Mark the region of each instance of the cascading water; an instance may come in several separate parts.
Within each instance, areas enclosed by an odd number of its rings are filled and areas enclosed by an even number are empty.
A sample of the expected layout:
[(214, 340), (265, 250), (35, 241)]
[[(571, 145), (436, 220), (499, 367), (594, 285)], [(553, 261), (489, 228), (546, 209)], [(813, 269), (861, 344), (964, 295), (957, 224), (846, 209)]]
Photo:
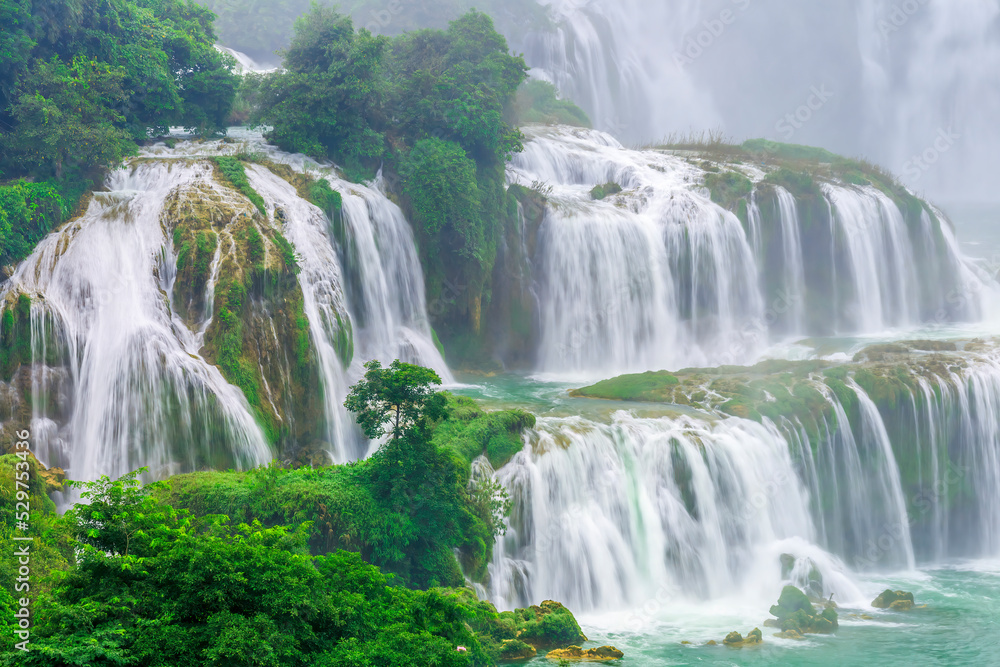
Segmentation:
[[(400, 211), (379, 190), (330, 178), (332, 186), (343, 192), (342, 235), (335, 243), (327, 216), (297, 195), (295, 188), (260, 165), (247, 167), (248, 179), (263, 197), (269, 217), (256, 219), (250, 203), (215, 181), (208, 158), (232, 150), (220, 142), (182, 142), (173, 150), (159, 144), (143, 152), (144, 160), (110, 175), (106, 192), (96, 193), (87, 214), (45, 239), (4, 286), (0, 301), (12, 301), (21, 293), (31, 298), (31, 415), (36, 451), (44, 463), (67, 468), (74, 479), (91, 479), (103, 473), (117, 476), (144, 465), (157, 477), (202, 468), (253, 467), (276, 455), (244, 394), (203, 356), (222, 264), (236, 260), (239, 226), (248, 221), (261, 232), (270, 225), (286, 234), (298, 257), (303, 308), (320, 376), (326, 433), (321, 439), (336, 462), (352, 461), (365, 453), (365, 444), (342, 406), (348, 385), (363, 372), (362, 363), (373, 357), (387, 363), (397, 358), (435, 368), (447, 382), (452, 377), (432, 341), (423, 299), (423, 282), (412, 236)], [(237, 211), (232, 221), (213, 220), (218, 241), (208, 263), (203, 294), (177, 301), (175, 293), (178, 259), (164, 215), (164, 202), (172, 200), (182, 213), (207, 195), (226, 202)], [(289, 372), (289, 360), (258, 348), (280, 349), (283, 344), (265, 307), (253, 315), (263, 341), (257, 340), (262, 399), (286, 426), (296, 415), (282, 415), (283, 397)], [(279, 160), (302, 168), (302, 158), (271, 152)], [(275, 374), (268, 373), (264, 363), (276, 364)]]
[(827, 147), (841, 154), (864, 154), (898, 172), (910, 187), (973, 198), (988, 196), (999, 150), (982, 150), (983, 142), (993, 142), (993, 121), (1000, 106), (1000, 90), (991, 74), (1000, 63), (1000, 44), (995, 27), (1000, 10), (992, 0), (971, 0), (960, 5), (948, 0), (820, 0), (791, 7), (781, 0), (675, 0), (653, 3), (612, 0), (542, 0), (550, 10), (552, 25), (524, 36), (507, 35), (520, 48), (535, 76), (552, 81), (565, 96), (581, 105), (598, 127), (629, 143), (654, 141), (678, 131), (724, 128), (732, 137), (765, 137)]
[[(745, 227), (737, 216), (712, 202), (702, 188), (709, 173), (680, 156), (660, 151), (628, 151), (606, 134), (585, 130), (531, 128), (525, 151), (514, 159), (512, 178), (524, 184), (544, 184), (552, 204), (541, 226), (536, 257), (541, 336), (539, 370), (548, 374), (603, 376), (646, 369), (748, 363), (770, 345), (790, 337), (876, 333), (892, 327), (979, 320), (996, 283), (959, 254), (950, 226), (924, 209), (907, 219), (895, 202), (875, 187), (824, 183), (819, 195), (796, 197), (784, 187), (772, 185), (754, 168), (744, 168), (756, 183)], [(590, 190), (612, 180), (625, 190), (601, 201), (593, 200)]]
[(206, 466), (254, 466), (268, 461), (273, 456), (241, 393), (199, 355), (199, 339), (168, 306), (176, 260), (160, 220), (164, 201), (171, 192), (193, 185), (212, 187), (208, 164), (142, 164), (110, 174), (106, 192), (96, 193), (86, 213), (62, 230), (47, 237), (11, 278), (4, 291), (31, 295), (31, 344), (34, 360), (31, 377), (32, 427), (39, 456), (45, 464), (67, 467), (77, 479), (92, 479), (101, 474), (117, 476), (146, 465), (158, 477)]
[(913, 389), (894, 406), (878, 404), (856, 383), (850, 382), (851, 406), (845, 409), (837, 395), (816, 378), (829, 406), (818, 431), (809, 431), (790, 415), (778, 424), (766, 418), (762, 424), (735, 417), (693, 416), (651, 418), (618, 411), (607, 424), (580, 418), (543, 418), (528, 439), (526, 449), (496, 473), (515, 501), (506, 536), (498, 542), (490, 572), (490, 599), (508, 609), (542, 598), (566, 600), (582, 610), (638, 609), (655, 594), (670, 599), (717, 599), (734, 595), (767, 601), (784, 579), (778, 556), (786, 552), (810, 561), (822, 576), (824, 597), (832, 593), (843, 604), (865, 604), (850, 572), (896, 570), (949, 557), (979, 557), (1000, 555), (998, 504), (1000, 489), (1000, 363), (993, 352), (972, 357), (967, 366), (944, 376), (914, 370)]
[[(631, 0), (620, 2), (580, 2), (576, 0), (552, 0), (540, 2), (549, 8), (554, 27), (550, 32), (532, 32), (525, 36), (511, 35), (512, 43), (521, 45), (534, 76), (551, 81), (565, 96), (581, 105), (598, 128), (609, 132), (623, 140), (639, 141), (662, 137), (666, 128), (716, 126), (720, 119), (714, 114), (710, 98), (699, 90), (681, 63), (666, 51), (652, 58), (636, 49), (637, 44), (679, 44), (687, 31), (696, 26), (701, 13), (700, 0), (670, 0), (653, 4)], [(677, 104), (676, 99), (685, 99), (685, 104)]]
[[(659, 155), (626, 151), (608, 135), (587, 131), (559, 130), (534, 136), (514, 162), (514, 176), (527, 183), (540, 181), (554, 187), (550, 196), (556, 203), (541, 227), (535, 266), (539, 267), (541, 318), (540, 370), (549, 373), (609, 373), (706, 363), (734, 349), (749, 357), (740, 326), (763, 318), (763, 305), (755, 285), (757, 276), (751, 248), (736, 216), (716, 206), (692, 188), (701, 172), (684, 162)], [(626, 192), (603, 201), (592, 201), (589, 192), (593, 186), (611, 181), (620, 184)]]
[[(816, 531), (809, 512), (809, 493), (797, 476), (788, 444), (776, 427), (737, 419), (716, 421), (689, 417), (650, 419), (619, 412), (608, 425), (577, 418), (542, 420), (528, 448), (498, 473), (515, 502), (508, 533), (497, 546), (491, 572), (491, 599), (507, 609), (535, 599), (561, 599), (581, 610), (639, 607), (658, 589), (680, 598), (709, 599), (743, 592), (766, 599), (781, 582), (781, 549), (794, 550), (815, 540)], [(811, 549), (808, 554), (823, 562), (825, 580), (840, 600), (860, 598), (835, 559)]]

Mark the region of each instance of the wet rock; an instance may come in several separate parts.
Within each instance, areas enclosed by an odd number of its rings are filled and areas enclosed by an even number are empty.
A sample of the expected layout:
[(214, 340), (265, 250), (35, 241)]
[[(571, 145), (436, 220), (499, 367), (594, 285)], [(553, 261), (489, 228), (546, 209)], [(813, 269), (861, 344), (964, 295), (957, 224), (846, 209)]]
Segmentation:
[(762, 643), (763, 639), (762, 633), (759, 628), (754, 628), (746, 637), (744, 641), (745, 645), (754, 645)]
[(794, 555), (785, 553), (780, 555), (781, 570), (782, 574), (781, 575), (783, 580), (788, 580), (791, 576), (795, 565), (796, 559)]
[[(879, 609), (892, 609), (894, 603), (901, 601), (909, 602), (909, 606), (905, 610), (913, 609), (914, 597), (912, 593), (901, 591), (893, 591), (890, 589), (886, 589), (872, 602), (872, 606)], [(898, 607), (897, 610), (904, 610)]]
[(559, 602), (547, 600), (538, 605), (525, 609), (519, 609), (512, 613), (508, 612), (501, 613), (502, 617), (510, 616), (517, 628), (517, 639), (533, 646), (537, 649), (569, 647), (579, 644), (587, 640), (572, 613)]
[(536, 657), (537, 653), (536, 649), (530, 645), (522, 641), (515, 639), (504, 641), (500, 649), (499, 658), (505, 661), (517, 661), (528, 660)]
[(724, 640), (723, 643), (728, 646), (732, 646), (737, 645), (742, 646), (744, 642), (742, 635), (738, 632), (734, 631), (728, 634)]
[(561, 660), (580, 661), (601, 662), (615, 660), (623, 658), (624, 654), (613, 646), (604, 646), (596, 648), (584, 649), (578, 646), (571, 646), (564, 649), (556, 649), (549, 652), (546, 657), (551, 660)]
[(910, 600), (897, 600), (891, 603), (889, 609), (895, 611), (911, 611), (914, 607), (914, 603)]
[(717, 644), (719, 643), (714, 640), (708, 640), (705, 645), (708, 646), (714, 646), (719, 645)]
[(776, 638), (787, 639), (799, 640), (803, 640), (806, 638), (801, 634), (794, 630), (788, 630), (780, 632), (775, 635)]
[[(826, 634), (835, 632), (839, 626), (837, 611), (833, 603), (827, 603), (822, 611), (818, 612), (806, 594), (801, 590), (793, 586), (785, 586), (777, 604), (771, 607), (770, 613), (777, 618), (776, 626), (785, 631), (793, 630), (800, 634), (809, 634), (813, 633)], [(766, 624), (774, 628), (774, 624)]]

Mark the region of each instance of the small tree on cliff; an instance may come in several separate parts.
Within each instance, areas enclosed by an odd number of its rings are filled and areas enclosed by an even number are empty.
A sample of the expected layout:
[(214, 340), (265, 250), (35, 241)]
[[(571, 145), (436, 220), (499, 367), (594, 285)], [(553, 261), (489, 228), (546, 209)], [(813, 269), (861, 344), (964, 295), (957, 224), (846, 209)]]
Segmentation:
[(446, 402), (445, 397), (431, 387), (441, 384), (441, 379), (433, 370), (395, 360), (385, 369), (377, 359), (365, 363), (366, 375), (353, 386), (344, 404), (347, 409), (355, 413), (357, 422), (367, 437), (373, 440), (389, 434), (394, 441), (400, 439), (403, 435), (426, 422), (443, 416)]

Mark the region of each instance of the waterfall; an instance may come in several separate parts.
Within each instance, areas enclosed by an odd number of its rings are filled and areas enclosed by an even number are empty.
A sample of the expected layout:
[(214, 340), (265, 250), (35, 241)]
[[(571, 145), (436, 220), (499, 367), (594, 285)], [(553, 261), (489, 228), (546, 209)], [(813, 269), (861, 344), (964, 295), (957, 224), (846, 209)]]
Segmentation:
[[(751, 356), (759, 348), (752, 329), (765, 315), (752, 250), (737, 216), (713, 204), (693, 187), (701, 173), (685, 162), (661, 154), (627, 151), (610, 136), (593, 131), (539, 130), (514, 162), (514, 175), (524, 182), (543, 182), (553, 187), (551, 198), (554, 204), (541, 228), (535, 265), (539, 272), (541, 315), (540, 371), (551, 373), (603, 373), (702, 364), (725, 358), (733, 360)], [(618, 182), (626, 191), (602, 201), (591, 200), (590, 188), (609, 181)]]
[(852, 326), (847, 330), (857, 332), (877, 332), (892, 326), (916, 324), (920, 306), (915, 288), (919, 285), (916, 274), (915, 257), (902, 214), (894, 203), (880, 191), (870, 186), (863, 188), (839, 188), (830, 186), (824, 190), (832, 204), (837, 228), (846, 250), (845, 256), (855, 301), (851, 313)]
[[(798, 196), (747, 169), (757, 183), (746, 207), (746, 223), (709, 199), (703, 185), (710, 174), (681, 155), (652, 150), (627, 150), (606, 133), (564, 128), (528, 128), (530, 140), (512, 164), (511, 179), (525, 184), (545, 184), (551, 205), (541, 226), (534, 264), (539, 298), (541, 338), (538, 369), (545, 374), (597, 377), (649, 369), (748, 363), (771, 345), (791, 337), (873, 334), (897, 327), (979, 320), (997, 285), (960, 255), (950, 225), (936, 212), (903, 213), (895, 201), (874, 187), (823, 183), (819, 194)], [(600, 201), (592, 200), (591, 188), (611, 181), (618, 183), (624, 191)]]
[[(342, 193), (345, 249), (341, 249), (349, 259), (342, 269), (335, 243), (328, 233), (329, 223), (324, 213), (298, 196), (294, 187), (262, 166), (254, 165), (248, 169), (248, 179), (268, 204), (272, 218), (279, 206), (284, 221), (282, 227), (299, 255), (302, 269), (299, 280), (305, 299), (312, 340), (318, 352), (323, 389), (332, 399), (325, 402), (329, 442), (334, 444), (334, 460), (342, 463), (363, 456), (365, 443), (358, 439), (351, 417), (342, 404), (350, 383), (364, 373), (363, 363), (374, 358), (387, 364), (396, 359), (434, 368), (448, 382), (452, 377), (432, 341), (426, 313), (423, 280), (411, 232), (399, 208), (376, 190), (330, 178), (331, 185)], [(353, 323), (354, 356), (346, 370), (337, 352), (344, 322)], [(354, 298), (348, 307), (342, 273), (353, 278), (356, 290), (346, 289)]]
[(653, 58), (636, 47), (653, 43), (679, 45), (689, 29), (696, 26), (700, 15), (700, 0), (671, 0), (650, 4), (638, 0), (583, 2), (576, 0), (549, 0), (540, 3), (548, 6), (554, 25), (552, 31), (510, 36), (512, 43), (520, 44), (534, 76), (551, 81), (563, 95), (581, 105), (598, 128), (630, 142), (662, 137), (668, 128), (715, 127), (720, 121), (709, 96), (697, 86), (681, 62), (667, 48), (658, 48)]
[[(412, 234), (401, 212), (377, 187), (351, 184), (328, 175), (331, 171), (310, 161), (257, 145), (275, 160), (301, 170), (316, 169), (343, 195), (342, 236), (335, 240), (328, 216), (298, 195), (294, 187), (261, 165), (247, 165), (248, 180), (264, 199), (268, 218), (262, 219), (243, 197), (216, 182), (208, 157), (234, 151), (234, 147), (218, 142), (179, 142), (175, 149), (159, 144), (144, 150), (141, 160), (112, 173), (83, 216), (48, 236), (1, 289), (0, 303), (12, 303), (20, 293), (31, 297), (30, 404), (34, 449), (44, 464), (65, 467), (74, 479), (92, 479), (101, 474), (116, 476), (145, 465), (156, 478), (203, 468), (248, 468), (267, 462), (276, 454), (246, 397), (204, 358), (205, 335), (213, 320), (213, 304), (223, 262), (234, 262), (246, 219), (261, 233), (267, 225), (285, 234), (295, 251), (301, 272), (296, 276), (318, 373), (326, 434), (321, 436), (335, 461), (346, 462), (365, 455), (366, 444), (342, 405), (348, 386), (364, 372), (362, 364), (372, 357), (388, 363), (397, 358), (434, 368), (447, 383), (453, 380), (432, 339), (425, 306), (423, 280)], [(235, 209), (234, 220), (214, 220), (208, 233), (218, 240), (208, 266), (203, 297), (181, 303), (175, 297), (177, 259), (164, 204), (173, 201), (181, 215), (206, 196)], [(267, 308), (255, 308), (253, 315), (262, 388), (260, 400), (286, 425), (300, 416), (282, 413), (282, 398), (289, 380), (288, 358), (261, 349), (279, 350), (285, 345)], [(205, 305), (189, 311), (198, 299)]]
[(35, 451), (44, 463), (68, 468), (76, 479), (93, 479), (102, 474), (117, 476), (146, 465), (156, 477), (204, 467), (250, 467), (269, 461), (271, 452), (241, 393), (199, 355), (199, 339), (167, 305), (176, 261), (161, 222), (161, 212), (168, 194), (191, 186), (211, 186), (209, 165), (175, 163), (143, 163), (109, 174), (106, 192), (96, 193), (84, 215), (42, 241), (4, 288), (4, 295), (19, 292), (31, 296), (31, 364), (32, 430)]
[(792, 194), (782, 187), (776, 187), (775, 192), (778, 200), (783, 262), (785, 269), (784, 289), (789, 298), (789, 310), (788, 325), (792, 333), (804, 332), (804, 297), (802, 293), (806, 285), (800, 229), (800, 222), (797, 210), (797, 202)]
[[(536, 77), (552, 81), (564, 96), (575, 101), (589, 114), (596, 127), (630, 143), (655, 141), (670, 133), (720, 128), (735, 138), (763, 137), (828, 148), (839, 154), (864, 155), (901, 174), (910, 187), (984, 200), (992, 191), (990, 176), (998, 167), (992, 129), (1000, 107), (1000, 90), (992, 74), (1000, 64), (1000, 44), (995, 26), (1000, 10), (992, 0), (970, 0), (960, 5), (948, 0), (821, 0), (790, 7), (779, 0), (669, 0), (653, 3), (630, 0), (543, 0), (550, 10), (553, 27), (526, 35), (507, 35), (523, 52)], [(805, 123), (794, 118), (804, 108)]]
[(823, 563), (825, 580), (842, 601), (860, 598), (837, 559), (807, 546), (817, 538), (809, 510), (809, 491), (799, 480), (787, 443), (775, 426), (736, 419), (717, 421), (689, 417), (644, 419), (619, 411), (608, 425), (577, 418), (541, 420), (526, 449), (498, 473), (515, 502), (507, 535), (498, 542), (491, 568), (491, 600), (508, 609), (535, 599), (559, 599), (578, 610), (637, 608), (659, 591), (666, 591), (671, 599), (713, 599), (742, 592), (765, 600), (782, 581), (779, 557), (783, 549), (811, 555)]
[(509, 490), (514, 503), (507, 534), (497, 542), (490, 570), (489, 596), (499, 607), (512, 608), (538, 598), (560, 599), (583, 611), (638, 608), (660, 591), (667, 599), (718, 599), (740, 594), (764, 603), (781, 584), (780, 554), (810, 559), (823, 578), (823, 596), (833, 593), (842, 603), (866, 603), (852, 583), (852, 572), (908, 568), (946, 558), (1000, 555), (1000, 360), (995, 351), (972, 357), (966, 367), (940, 377), (916, 367), (911, 391), (894, 405), (874, 400), (857, 382), (849, 381), (850, 408), (816, 378), (830, 408), (818, 431), (808, 431), (792, 414), (777, 423), (711, 415), (645, 418), (619, 411), (605, 424), (578, 417), (540, 419), (522, 452), (496, 474)]

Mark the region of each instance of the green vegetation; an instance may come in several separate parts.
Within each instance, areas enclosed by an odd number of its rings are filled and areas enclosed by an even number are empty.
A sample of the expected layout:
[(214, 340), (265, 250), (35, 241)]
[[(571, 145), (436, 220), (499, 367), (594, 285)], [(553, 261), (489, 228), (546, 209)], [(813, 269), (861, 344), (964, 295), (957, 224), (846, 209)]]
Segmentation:
[(795, 170), (784, 167), (768, 174), (765, 178), (765, 182), (780, 186), (786, 189), (798, 199), (810, 197), (822, 197), (822, 192), (819, 186), (811, 174), (805, 171)]
[(739, 211), (741, 203), (745, 208), (746, 199), (750, 197), (753, 190), (753, 184), (751, 180), (741, 173), (730, 171), (718, 173), (709, 173), (706, 177), (706, 186), (710, 192), (712, 201), (729, 210), (735, 212)]
[[(512, 207), (504, 185), (504, 166), (512, 154), (521, 150), (521, 133), (504, 119), (527, 69), (522, 58), (509, 55), (507, 44), (487, 15), (473, 11), (452, 22), (446, 30), (422, 30), (391, 39), (355, 29), (350, 18), (324, 6), (315, 6), (295, 23), (295, 34), (283, 58), (284, 70), (252, 79), (257, 105), (250, 122), (271, 127), (266, 137), (282, 148), (336, 161), (349, 179), (370, 179), (380, 165), (388, 171), (386, 180), (414, 225), (425, 273), (429, 300), (441, 303), (442, 332), (479, 332), (483, 300), (489, 299), (491, 278), (500, 238)], [(336, 207), (326, 192), (308, 193), (325, 210)]]
[(523, 433), (535, 426), (535, 415), (519, 410), (512, 410), (492, 412), (483, 411), (474, 400), (464, 397), (447, 395), (449, 419), (443, 421), (435, 428), (433, 436), (435, 444), (458, 454), (464, 462), (470, 462), (481, 455), (485, 455), (494, 469), (499, 469), (524, 448)]
[(252, 187), (247, 179), (244, 164), (235, 157), (225, 156), (214, 158), (215, 163), (218, 168), (220, 173), (240, 192), (246, 196), (262, 214), (266, 214), (265, 204), (263, 198)]
[(665, 371), (654, 372), (650, 371), (642, 374), (619, 376), (573, 392), (576, 396), (614, 400), (637, 401), (660, 401), (673, 396), (673, 388), (680, 384), (677, 377)]
[(312, 182), (308, 187), (308, 197), (309, 201), (324, 211), (329, 217), (333, 218), (341, 213), (342, 207), (342, 197), (340, 193), (332, 188), (327, 180), (323, 179), (319, 179)]
[(222, 129), (239, 81), (231, 70), (233, 62), (214, 48), (213, 16), (206, 8), (180, 0), (1, 0), (0, 19), (4, 27), (0, 40), (0, 176), (8, 181), (0, 184), (0, 261), (18, 261), (27, 255), (42, 236), (71, 215), (83, 194), (94, 187), (105, 169), (112, 168), (137, 150), (137, 142), (165, 132), (168, 126), (180, 125), (205, 134)]
[(14, 303), (0, 303), (0, 347), (0, 381), (9, 382), (17, 368), (31, 359), (30, 317), (31, 301), (27, 295), (20, 294)]
[[(432, 392), (433, 372), (397, 362), (384, 370), (369, 363), (369, 374), (351, 390), (360, 405), (359, 416), (374, 434), (392, 423), (391, 438), (371, 459), (345, 466), (287, 469), (274, 465), (247, 472), (200, 472), (143, 486), (139, 470), (119, 478), (79, 484), (82, 501), (60, 519), (46, 494), (59, 484), (28, 455), (0, 457), (0, 534), (8, 545), (17, 519), (12, 502), (16, 471), (30, 481), (33, 619), (31, 652), (14, 651), (10, 612), (1, 621), (0, 665), (114, 665), (148, 666), (247, 664), (279, 666), (340, 665), (360, 667), (489, 666), (504, 658), (534, 655), (536, 648), (560, 647), (586, 640), (572, 614), (556, 601), (501, 614), (467, 588), (441, 589), (440, 585), (464, 586), (456, 550), (469, 577), (482, 578), (495, 534), (496, 490), (469, 484), (468, 461), (457, 456), (459, 436), (452, 434), (453, 449), (436, 445), (430, 435), (450, 420), (444, 396)], [(14, 610), (13, 557), (1, 562), (0, 610)], [(486, 417), (470, 401), (461, 400), (451, 410), (468, 422)]]
[(518, 125), (533, 124), (557, 124), (588, 128), (592, 127), (591, 121), (585, 112), (571, 101), (559, 98), (557, 89), (550, 82), (532, 79), (524, 82), (519, 88), (513, 105), (514, 123)]
[(609, 182), (604, 184), (595, 186), (590, 192), (591, 198), (595, 200), (602, 200), (606, 198), (622, 192), (623, 188), (618, 184), (614, 182)]
[(344, 403), (345, 407), (354, 413), (358, 424), (368, 439), (376, 440), (384, 436), (391, 436), (392, 440), (397, 440), (418, 427), (426, 419), (434, 420), (443, 415), (444, 397), (431, 389), (431, 385), (439, 385), (441, 381), (437, 374), (432, 370), (395, 360), (389, 367), (383, 369), (379, 361), (373, 360), (365, 364), (366, 372), (364, 378), (353, 386)]

